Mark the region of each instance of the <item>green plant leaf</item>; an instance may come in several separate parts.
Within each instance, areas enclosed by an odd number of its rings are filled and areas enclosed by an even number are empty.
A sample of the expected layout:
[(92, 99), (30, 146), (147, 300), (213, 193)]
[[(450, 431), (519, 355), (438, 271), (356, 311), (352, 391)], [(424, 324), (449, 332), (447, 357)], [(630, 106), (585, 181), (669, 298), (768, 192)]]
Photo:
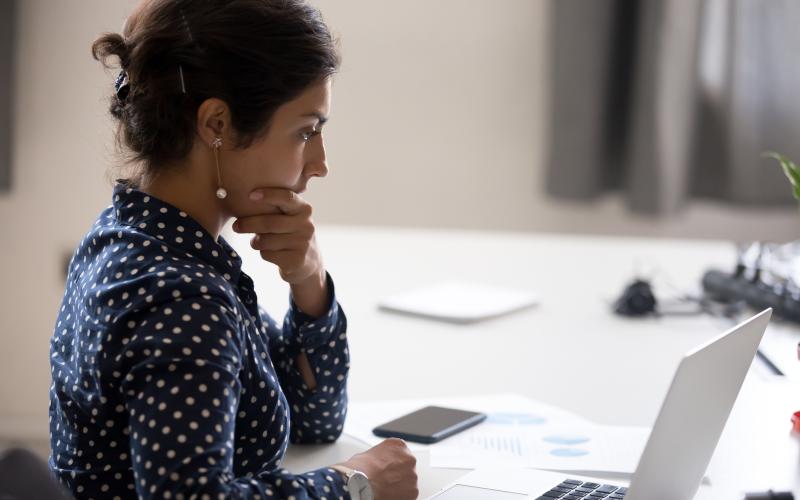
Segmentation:
[(790, 159), (784, 155), (774, 152), (766, 152), (761, 156), (777, 160), (780, 164), (786, 177), (789, 179), (793, 187), (793, 194), (796, 199), (800, 200), (800, 168)]
[(796, 186), (800, 185), (800, 168), (786, 156), (776, 153), (770, 153), (765, 155), (778, 161), (782, 167), (783, 170), (788, 179)]

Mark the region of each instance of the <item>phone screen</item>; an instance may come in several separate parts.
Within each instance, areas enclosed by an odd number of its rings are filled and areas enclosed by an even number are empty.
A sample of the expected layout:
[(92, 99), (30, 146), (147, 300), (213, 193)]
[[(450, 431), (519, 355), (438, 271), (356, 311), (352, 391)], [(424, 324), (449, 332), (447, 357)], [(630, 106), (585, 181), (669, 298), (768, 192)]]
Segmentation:
[(428, 406), (377, 427), (372, 432), (380, 437), (396, 437), (416, 442), (429, 443), (438, 441), (481, 422), (486, 418), (485, 414), (455, 409), (432, 406)]

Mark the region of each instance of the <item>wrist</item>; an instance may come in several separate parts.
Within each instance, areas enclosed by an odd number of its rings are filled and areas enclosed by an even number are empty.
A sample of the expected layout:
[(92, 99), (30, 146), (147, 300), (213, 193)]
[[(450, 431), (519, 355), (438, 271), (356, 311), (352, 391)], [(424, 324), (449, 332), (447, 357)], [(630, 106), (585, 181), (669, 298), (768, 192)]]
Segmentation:
[(342, 464), (336, 464), (329, 467), (339, 473), (339, 474), (346, 482), (351, 472), (357, 469), (348, 465)]
[(302, 289), (325, 288), (326, 282), (326, 273), (324, 268), (320, 267), (320, 268), (301, 280), (289, 284), (293, 289), (296, 288)]
[(290, 284), (291, 293), (294, 301), (298, 308), (303, 312), (315, 318), (320, 316), (326, 312), (329, 300), (327, 282), (327, 274), (323, 268), (301, 281)]
[(373, 500), (373, 491), (370, 480), (366, 473), (356, 468), (352, 468), (347, 465), (341, 464), (337, 464), (330, 467), (338, 472), (343, 478), (352, 499), (357, 500)]
[(358, 455), (355, 455), (348, 460), (337, 464), (334, 467), (344, 468), (346, 470), (357, 470), (362, 472), (372, 480), (374, 476), (378, 474), (378, 472), (374, 466), (373, 462), (369, 458)]

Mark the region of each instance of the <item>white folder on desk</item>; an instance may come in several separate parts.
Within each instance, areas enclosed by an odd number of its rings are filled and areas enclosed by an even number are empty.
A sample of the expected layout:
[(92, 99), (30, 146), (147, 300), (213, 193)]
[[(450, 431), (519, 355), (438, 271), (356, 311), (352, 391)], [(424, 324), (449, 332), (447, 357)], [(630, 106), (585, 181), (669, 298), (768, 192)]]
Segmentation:
[(519, 290), (467, 283), (443, 283), (402, 293), (385, 298), (379, 302), (379, 307), (384, 310), (457, 323), (470, 323), (503, 315), (535, 305), (539, 302), (538, 296), (530, 291)]

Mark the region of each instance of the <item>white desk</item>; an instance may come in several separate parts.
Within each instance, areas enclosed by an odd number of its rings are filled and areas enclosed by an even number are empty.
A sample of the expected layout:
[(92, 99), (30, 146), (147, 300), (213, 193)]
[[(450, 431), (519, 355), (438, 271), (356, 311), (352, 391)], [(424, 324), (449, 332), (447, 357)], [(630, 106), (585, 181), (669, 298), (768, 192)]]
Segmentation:
[[(352, 401), (515, 392), (577, 412), (601, 424), (652, 425), (681, 355), (732, 326), (710, 316), (631, 320), (612, 315), (609, 305), (638, 270), (655, 269), (654, 285), (659, 298), (697, 290), (703, 271), (712, 266), (730, 270), (734, 260), (734, 246), (723, 242), (562, 236), (490, 232), (474, 232), (331, 226), (318, 228), (318, 239), (349, 322), (352, 367), (348, 389)], [(799, 385), (773, 377), (759, 364), (754, 364), (709, 468), (715, 498), (738, 499), (743, 490), (790, 489), (800, 495), (800, 440), (789, 434), (791, 412), (800, 409)], [(542, 305), (509, 316), (465, 327), (381, 312), (375, 306), (380, 297), (420, 286), (454, 279), (538, 291), (542, 297)], [(237, 235), (230, 240), (243, 255), (245, 270), (254, 278), (261, 303), (272, 313), (279, 316), (285, 308), (287, 293), (275, 270), (248, 247), (248, 238)], [(285, 465), (298, 471), (339, 461), (365, 448), (361, 443), (345, 436), (335, 445), (291, 449)], [(429, 468), (427, 453), (418, 453), (421, 497), (433, 494), (465, 471)]]

